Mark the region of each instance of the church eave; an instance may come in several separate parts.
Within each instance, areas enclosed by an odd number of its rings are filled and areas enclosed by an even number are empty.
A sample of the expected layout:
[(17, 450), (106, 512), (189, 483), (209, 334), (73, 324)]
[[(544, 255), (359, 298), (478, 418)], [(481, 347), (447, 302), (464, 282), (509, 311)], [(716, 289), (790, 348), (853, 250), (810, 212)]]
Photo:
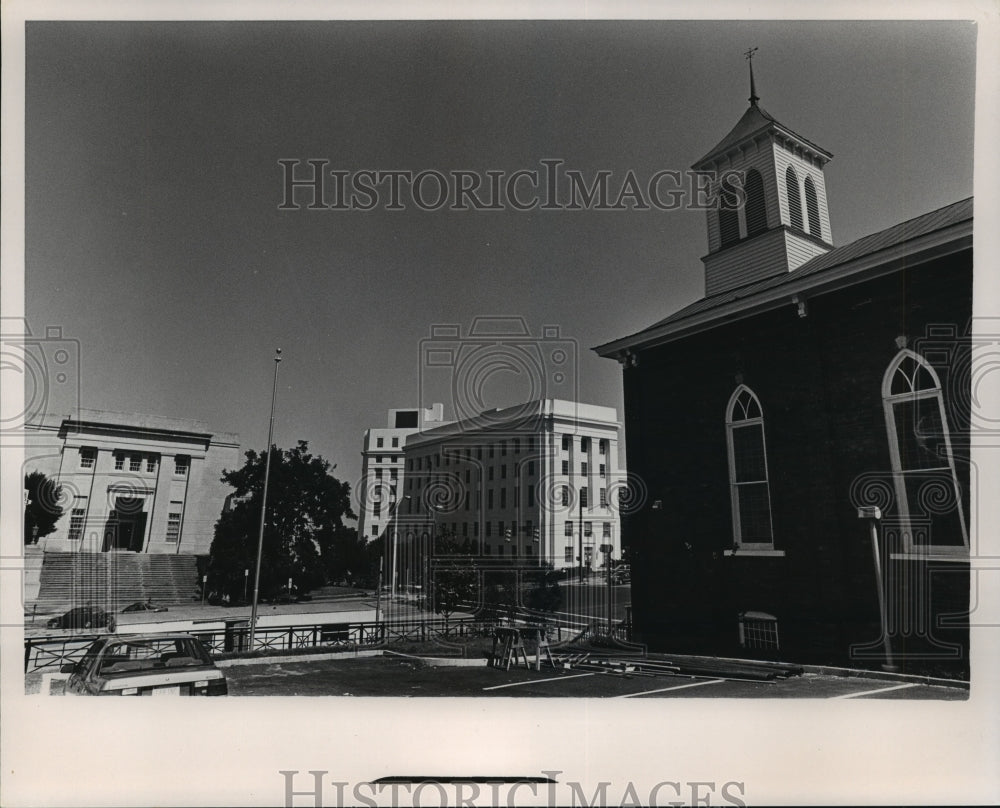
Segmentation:
[(773, 120), (769, 120), (765, 125), (753, 131), (736, 141), (718, 146), (692, 165), (692, 169), (698, 171), (716, 167), (727, 160), (739, 155), (748, 147), (769, 136), (773, 137), (791, 151), (800, 152), (808, 159), (821, 167), (833, 158), (833, 154)]
[[(749, 284), (746, 291), (734, 290), (720, 295), (720, 303), (686, 316), (683, 309), (663, 322), (631, 335), (592, 348), (601, 357), (620, 359), (635, 351), (674, 341), (693, 334), (789, 304), (792, 297), (802, 295), (811, 297), (915, 266), (957, 252), (972, 249), (972, 218), (957, 223), (829, 267), (816, 274), (798, 271), (783, 273), (782, 280), (765, 279)], [(704, 301), (697, 301), (688, 308), (698, 308)]]

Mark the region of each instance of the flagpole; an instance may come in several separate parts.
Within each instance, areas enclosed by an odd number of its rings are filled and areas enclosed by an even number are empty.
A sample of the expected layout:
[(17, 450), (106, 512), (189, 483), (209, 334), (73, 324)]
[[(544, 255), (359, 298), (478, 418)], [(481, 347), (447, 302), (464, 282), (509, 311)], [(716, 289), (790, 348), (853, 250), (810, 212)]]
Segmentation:
[(271, 459), (271, 450), (273, 437), (274, 415), (278, 367), (281, 360), (281, 349), (276, 349), (271, 404), (269, 428), (266, 451), (265, 474), (262, 494), (260, 522), (254, 588), (250, 621), (250, 633), (248, 650), (252, 651), (254, 646), (262, 555), (266, 514), (266, 509)]

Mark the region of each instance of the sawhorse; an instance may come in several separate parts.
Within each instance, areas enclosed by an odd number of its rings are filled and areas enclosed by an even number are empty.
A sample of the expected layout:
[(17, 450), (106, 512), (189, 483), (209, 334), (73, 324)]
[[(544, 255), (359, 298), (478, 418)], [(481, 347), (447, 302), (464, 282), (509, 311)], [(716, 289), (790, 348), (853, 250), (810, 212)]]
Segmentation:
[(518, 664), (519, 658), (523, 658), (525, 668), (530, 670), (529, 662), (520, 632), (517, 628), (497, 628), (494, 630), (493, 649), (491, 659), (492, 666), (499, 667), (509, 670), (511, 664)]

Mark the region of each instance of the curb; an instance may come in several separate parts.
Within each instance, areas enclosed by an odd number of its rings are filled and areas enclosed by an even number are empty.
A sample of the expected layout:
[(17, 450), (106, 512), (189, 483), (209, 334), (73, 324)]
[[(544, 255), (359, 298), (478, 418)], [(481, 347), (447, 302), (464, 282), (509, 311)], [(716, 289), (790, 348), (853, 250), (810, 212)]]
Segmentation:
[(400, 657), (419, 661), (431, 667), (487, 667), (488, 659), (449, 657), (425, 657), (387, 650), (383, 652), (383, 656), (390, 657)]
[(276, 656), (265, 656), (227, 659), (214, 661), (217, 668), (260, 664), (269, 664), (295, 662), (321, 661), (332, 659), (348, 659), (381, 656), (384, 652), (380, 649), (375, 650), (367, 650), (331, 652), (322, 653)]
[(757, 660), (744, 658), (710, 657), (666, 653), (656, 655), (665, 658), (694, 661), (703, 660), (714, 660), (722, 662), (746, 663), (770, 666), (800, 667), (806, 673), (835, 676), (847, 678), (862, 678), (883, 681), (909, 682), (967, 690), (971, 689), (969, 681), (928, 676), (866, 669), (846, 668), (834, 666), (785, 662), (775, 662), (768, 660)]
[(893, 672), (846, 668), (818, 665), (800, 665), (804, 672), (848, 678), (863, 678), (876, 680), (921, 683), (928, 685), (970, 690), (970, 681), (949, 679), (922, 675), (897, 673)]
[(266, 656), (215, 660), (216, 667), (226, 667), (282, 663), (320, 661), (328, 660), (381, 657), (398, 657), (419, 661), (431, 667), (486, 667), (488, 660), (484, 659), (449, 657), (424, 657), (381, 649), (278, 656)]

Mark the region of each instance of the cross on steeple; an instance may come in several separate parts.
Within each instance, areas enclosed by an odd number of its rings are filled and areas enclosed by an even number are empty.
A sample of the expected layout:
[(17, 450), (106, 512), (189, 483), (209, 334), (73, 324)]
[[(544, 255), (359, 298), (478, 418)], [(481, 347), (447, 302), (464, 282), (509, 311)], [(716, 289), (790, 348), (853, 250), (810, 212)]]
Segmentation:
[(749, 63), (750, 77), (750, 96), (748, 100), (752, 106), (756, 106), (759, 99), (756, 93), (752, 64), (753, 54), (760, 48), (754, 47), (747, 50), (744, 55)]

